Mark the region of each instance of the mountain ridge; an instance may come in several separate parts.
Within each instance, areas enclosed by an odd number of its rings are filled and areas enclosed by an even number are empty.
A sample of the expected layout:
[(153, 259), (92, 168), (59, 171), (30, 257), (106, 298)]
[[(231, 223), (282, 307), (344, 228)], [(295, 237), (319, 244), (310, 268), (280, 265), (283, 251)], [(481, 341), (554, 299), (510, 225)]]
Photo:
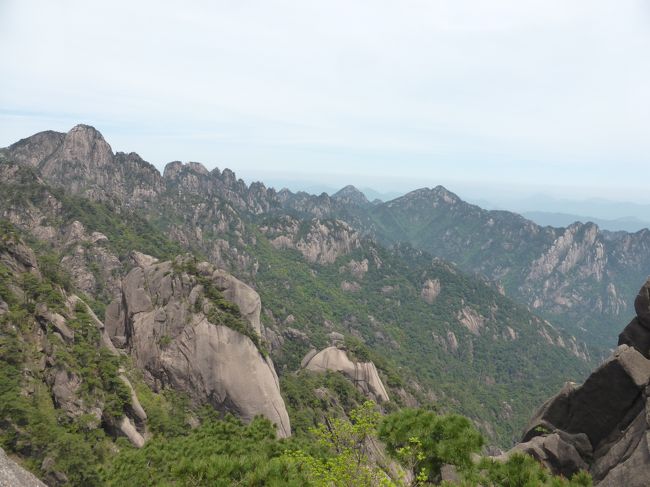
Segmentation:
[[(382, 377), (391, 388), (390, 397), (406, 398), (420, 390), (439, 389), (436, 394), (444, 407), (463, 408), (476, 419), (487, 407), (457, 387), (455, 380), (438, 378), (432, 371), (446, 369), (450, 375), (472, 381), (486, 394), (485, 403), (496, 402), (501, 387), (519, 389), (543, 368), (552, 375), (543, 378), (539, 394), (559, 380), (550, 370), (550, 356), (567, 365), (567, 373), (579, 377), (586, 369), (590, 353), (579, 341), (503, 297), (497, 287), (472, 274), (468, 276), (418, 250), (404, 247), (389, 250), (367, 239), (359, 229), (369, 216), (358, 204), (344, 203), (323, 193), (317, 196), (267, 188), (261, 182), (247, 185), (228, 169), (209, 171), (199, 163), (170, 162), (162, 173), (135, 155), (111, 154), (95, 132), (83, 127), (62, 138), (50, 134), (59, 145), (46, 156), (48, 168), (60, 164), (65, 175), (70, 161), (85, 168), (97, 166), (97, 171), (78, 171), (75, 184), (64, 184), (62, 175), (46, 172), (43, 183), (22, 182), (18, 174), (23, 170), (37, 171), (39, 164), (11, 165), (12, 149), (3, 149), (3, 180), (9, 184), (2, 214), (27, 231), (56, 242), (54, 223), (73, 217), (89, 230), (106, 234), (110, 243), (132, 234), (130, 241), (121, 243), (111, 258), (77, 247), (75, 256), (63, 254), (68, 261), (74, 260), (74, 281), (93, 297), (107, 301), (115, 297), (115, 281), (109, 274), (122, 272), (116, 264), (123, 250), (137, 250), (169, 260), (180, 253), (177, 248), (193, 252), (255, 287), (266, 304), (262, 316), (264, 335), (280, 373), (296, 370), (309, 348), (323, 349), (331, 343), (323, 329), (358, 337), (365, 344), (392, 358), (382, 364), (380, 354), (372, 355)], [(505, 419), (514, 413), (520, 423), (525, 415), (524, 405), (506, 403), (494, 405), (481, 424), (490, 435), (510, 442), (516, 435)], [(398, 369), (408, 370), (413, 356), (420, 357), (422, 381), (427, 384), (399, 384)], [(539, 351), (516, 373), (512, 364), (520, 342)], [(140, 234), (140, 228), (157, 240), (166, 253), (162, 255)], [(23, 147), (32, 143), (35, 155), (48, 152), (37, 147), (43, 136), (11, 147)], [(443, 187), (427, 190), (448, 199), (452, 197)], [(92, 273), (95, 264), (109, 265), (110, 272)], [(46, 188), (45, 183), (66, 189), (68, 196)], [(120, 227), (120, 220), (135, 223), (134, 229)], [(65, 146), (79, 148), (79, 154), (61, 149)], [(76, 140), (86, 132), (89, 141)], [(98, 154), (97, 162), (84, 154)]]

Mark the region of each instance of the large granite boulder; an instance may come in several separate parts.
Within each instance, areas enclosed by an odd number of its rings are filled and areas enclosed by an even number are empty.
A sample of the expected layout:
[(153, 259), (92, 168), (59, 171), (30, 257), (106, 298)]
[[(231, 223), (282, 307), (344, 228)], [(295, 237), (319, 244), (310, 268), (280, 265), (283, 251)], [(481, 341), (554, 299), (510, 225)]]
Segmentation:
[(644, 284), (635, 299), (634, 305), (636, 314), (638, 319), (641, 324), (650, 330), (650, 279)]
[(0, 487), (46, 487), (46, 485), (33, 475), (8, 457), (2, 448), (0, 448)]
[(336, 347), (332, 346), (325, 349), (317, 353), (311, 352), (302, 360), (302, 367), (308, 370), (319, 372), (323, 372), (329, 370), (340, 372), (353, 382), (358, 389), (371, 398), (378, 402), (389, 401), (389, 396), (380, 378), (374, 363), (370, 362), (363, 363), (351, 361), (346, 352)]
[(627, 345), (634, 348), (646, 357), (650, 359), (650, 329), (642, 324), (639, 318), (634, 318), (619, 335), (619, 339), (618, 341), (619, 345)]
[(522, 441), (512, 451), (523, 451), (530, 454), (550, 468), (556, 474), (570, 475), (580, 469), (589, 470), (597, 486), (617, 487), (621, 486), (638, 487), (650, 485), (650, 283), (650, 279), (642, 288), (635, 301), (636, 316), (619, 336), (619, 345), (610, 357), (593, 372), (580, 387), (568, 382), (560, 392), (543, 404), (526, 428)]
[(182, 270), (182, 259), (175, 263), (150, 261), (139, 256), (137, 264), (123, 280), (121, 297), (113, 302), (107, 310), (106, 327), (115, 345), (127, 349), (151, 386), (157, 389), (167, 386), (185, 392), (197, 403), (210, 404), (220, 411), (230, 412), (248, 422), (258, 415), (263, 415), (276, 424), (279, 437), (285, 437), (291, 434), (289, 418), (279, 388), (279, 382), (271, 359), (259, 350), (251, 337), (220, 324), (210, 322), (211, 311), (215, 305), (206, 297), (204, 290), (205, 279), (238, 304), (242, 317), (249, 325), (252, 333), (260, 335), (259, 317), (260, 299), (255, 291), (231, 276), (207, 263), (197, 265), (197, 276)]

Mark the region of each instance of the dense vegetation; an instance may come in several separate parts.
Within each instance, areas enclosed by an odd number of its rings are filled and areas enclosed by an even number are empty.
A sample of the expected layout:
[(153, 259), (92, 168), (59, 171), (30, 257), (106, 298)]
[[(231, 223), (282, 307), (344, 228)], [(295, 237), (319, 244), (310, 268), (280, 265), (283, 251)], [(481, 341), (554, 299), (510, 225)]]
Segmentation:
[[(250, 251), (261, 262), (256, 277), (257, 287), (265, 306), (277, 317), (292, 315), (296, 321), (290, 325), (306, 332), (317, 349), (326, 346), (328, 329), (322, 323), (341, 323), (349, 337), (347, 349), (363, 353), (361, 360), (373, 360), (382, 375), (384, 383), (393, 388), (407, 387), (410, 382), (404, 377), (415, 377), (420, 385), (426, 386), (437, 393), (437, 407), (466, 414), (494, 427), (491, 437), (506, 446), (516, 439), (533, 409), (561, 386), (568, 377), (579, 380), (587, 373), (587, 364), (560, 347), (550, 347), (540, 339), (537, 323), (527, 310), (514, 304), (478, 278), (469, 278), (445, 264), (433, 260), (425, 254), (403, 246), (391, 252), (369, 244), (329, 265), (308, 264), (296, 250), (275, 250), (263, 235), (259, 235)], [(341, 289), (341, 282), (351, 277), (340, 269), (350, 260), (381, 259), (381, 267), (370, 265), (358, 291), (347, 292)], [(481, 315), (493, 318), (492, 328), (477, 336), (457, 323), (458, 310), (468, 304)], [(273, 357), (279, 370), (296, 370), (310, 346), (306, 343), (294, 342), (286, 345)], [(428, 279), (442, 282), (440, 293), (432, 305), (419, 297), (421, 284)], [(458, 350), (444, 349), (434, 336), (446, 337), (452, 330), (459, 343)], [(518, 340), (508, 340), (503, 337), (507, 326), (517, 331)], [(562, 378), (556, 374), (559, 366), (563, 372)], [(364, 340), (354, 339), (355, 334)]]
[[(485, 461), (478, 467), (470, 457), (487, 441), (509, 446), (533, 408), (568, 378), (580, 379), (587, 365), (560, 347), (550, 347), (540, 340), (534, 315), (505, 298), (482, 279), (461, 274), (455, 269), (405, 245), (388, 250), (367, 240), (332, 264), (309, 263), (297, 250), (275, 248), (259, 227), (264, 222), (245, 214), (220, 234), (204, 232), (204, 245), (178, 237), (178, 229), (190, 224), (192, 210), (206, 203), (198, 196), (169, 203), (147, 214), (110, 200), (93, 201), (48, 187), (37, 179), (36, 171), (21, 167), (12, 183), (0, 182), (0, 205), (18, 221), (19, 229), (0, 219), (0, 298), (8, 307), (0, 315), (0, 442), (7, 451), (23, 460), (28, 468), (55, 485), (422, 485), (438, 482), (442, 464), (454, 464), (464, 485), (586, 485), (584, 477), (574, 482), (553, 479), (531, 460), (515, 457), (504, 465)], [(60, 234), (74, 221), (81, 222), (87, 232), (101, 232), (109, 238), (96, 246), (84, 241), (85, 250), (100, 249), (120, 259), (112, 277), (123, 275), (130, 268), (129, 252), (136, 250), (167, 260), (190, 251), (196, 256), (211, 255), (211, 241), (218, 237), (234, 248), (245, 264), (231, 269), (257, 288), (264, 304), (263, 324), (282, 333), (286, 323), (308, 338), (285, 337), (282, 346), (272, 351), (242, 319), (237, 308), (196, 271), (196, 257), (187, 257), (175, 271), (186, 272), (203, 285), (211, 322), (226, 325), (252, 338), (263, 354), (272, 353), (296, 437), (278, 441), (269, 422), (258, 418), (248, 426), (201, 408), (189, 398), (168, 389), (154, 392), (125, 356), (115, 355), (101, 345), (101, 333), (90, 309), (101, 318), (111, 294), (94, 262), (87, 264), (98, 282), (90, 297), (80, 294), (60, 262), (74, 251)], [(310, 349), (327, 347), (331, 330), (345, 334), (343, 346), (353, 360), (374, 362), (393, 400), (376, 408), (340, 373), (316, 374), (300, 370), (300, 361)], [(148, 444), (138, 451), (117, 431), (116, 424), (133, 405), (121, 374), (129, 378), (147, 414)], [(17, 270), (9, 265), (21, 240), (36, 251), (38, 269)], [(66, 405), (54, 391), (57, 372), (78, 385), (78, 402)], [(465, 306), (486, 319), (485, 328), (477, 335), (459, 324), (459, 313)], [(428, 280), (441, 282), (440, 292), (431, 303), (421, 298), (422, 283)], [(43, 310), (62, 315), (69, 334), (41, 316)], [(350, 274), (349, 263), (370, 261), (364, 277)], [(41, 232), (54, 232), (47, 242), (37, 240), (29, 225), (36, 225)], [(382, 439), (391, 458), (366, 447)], [(311, 222), (303, 220), (296, 240), (309, 235)], [(506, 339), (506, 328), (516, 331), (517, 341)], [(408, 401), (418, 403), (423, 409), (402, 409)], [(452, 332), (458, 347), (444, 341)], [(359, 287), (347, 290), (343, 283), (352, 281)], [(27, 222), (20, 219), (33, 213), (39, 216)]]

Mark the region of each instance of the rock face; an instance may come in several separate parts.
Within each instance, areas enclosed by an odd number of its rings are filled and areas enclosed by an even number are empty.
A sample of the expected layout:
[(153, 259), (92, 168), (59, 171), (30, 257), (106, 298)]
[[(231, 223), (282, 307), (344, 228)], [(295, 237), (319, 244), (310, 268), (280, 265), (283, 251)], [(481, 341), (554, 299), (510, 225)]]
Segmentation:
[(389, 397), (387, 392), (379, 376), (375, 365), (371, 362), (361, 363), (351, 361), (345, 351), (334, 347), (329, 347), (315, 354), (311, 352), (307, 355), (303, 361), (303, 367), (309, 370), (320, 372), (327, 370), (337, 371), (342, 373), (347, 377), (364, 393), (379, 402), (388, 401)]
[(121, 298), (113, 302), (107, 311), (107, 329), (115, 344), (128, 350), (152, 387), (158, 389), (167, 386), (186, 392), (194, 401), (210, 404), (219, 410), (231, 412), (249, 422), (257, 415), (263, 415), (277, 425), (279, 437), (288, 437), (291, 433), (289, 419), (279, 388), (279, 382), (270, 358), (264, 356), (249, 337), (222, 324), (214, 323), (214, 304), (206, 296), (204, 283), (209, 283), (240, 304), (243, 317), (258, 336), (260, 332), (259, 318), (260, 302), (258, 294), (240, 281), (207, 263), (200, 263), (197, 268), (204, 284), (199, 283), (199, 277), (180, 270), (171, 262), (159, 262), (138, 256), (136, 265), (123, 280)]
[(581, 387), (568, 382), (559, 393), (544, 404), (529, 424), (522, 440), (513, 450), (529, 453), (557, 473), (568, 476), (581, 469), (589, 470), (596, 485), (610, 487), (623, 486), (634, 487), (647, 486), (650, 478), (650, 394), (650, 329), (648, 315), (650, 308), (650, 279), (642, 288), (635, 302), (637, 317), (624, 329), (619, 338), (619, 346), (609, 358), (591, 374)]
[(3, 449), (0, 448), (0, 487), (45, 487), (47, 486), (43, 483), (32, 474), (17, 464), (7, 456)]
[(219, 270), (212, 274), (213, 280), (222, 292), (225, 298), (238, 306), (242, 317), (248, 321), (253, 327), (259, 336), (261, 334), (261, 324), (260, 320), (261, 306), (261, 301), (259, 295), (250, 287), (224, 271)]

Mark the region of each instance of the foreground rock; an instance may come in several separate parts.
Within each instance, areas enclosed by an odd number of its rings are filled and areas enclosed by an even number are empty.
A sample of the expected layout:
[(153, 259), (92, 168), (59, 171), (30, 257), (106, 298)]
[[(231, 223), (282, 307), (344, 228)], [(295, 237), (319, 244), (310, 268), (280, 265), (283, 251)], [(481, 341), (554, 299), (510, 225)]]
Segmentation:
[(363, 363), (351, 361), (346, 352), (336, 347), (329, 347), (317, 353), (311, 352), (303, 359), (302, 365), (305, 369), (319, 372), (323, 372), (327, 370), (337, 371), (342, 373), (352, 381), (358, 389), (371, 398), (378, 402), (389, 401), (389, 396), (379, 376), (374, 363), (370, 362)]
[(542, 406), (528, 426), (522, 440), (512, 451), (522, 451), (528, 453), (549, 467), (554, 473), (569, 476), (580, 470), (589, 470), (596, 485), (604, 487), (647, 487), (650, 480), (650, 337), (650, 279), (642, 288), (635, 302), (637, 315), (619, 336), (619, 346), (609, 358), (591, 374), (581, 387), (568, 382), (560, 392)]
[(8, 457), (2, 448), (0, 448), (0, 487), (46, 487), (46, 485), (39, 480), (32, 474), (20, 466)]
[[(279, 388), (279, 382), (270, 358), (262, 353), (251, 337), (259, 337), (259, 296), (250, 288), (233, 277), (207, 263), (196, 265), (196, 275), (181, 269), (182, 261), (160, 263), (137, 255), (134, 259), (136, 265), (123, 280), (121, 298), (113, 302), (107, 310), (106, 327), (115, 345), (127, 349), (133, 357), (137, 366), (144, 371), (145, 380), (156, 390), (169, 387), (185, 392), (196, 402), (210, 404), (220, 411), (230, 412), (248, 422), (258, 415), (263, 415), (276, 424), (279, 436), (286, 437), (291, 434), (289, 419)], [(248, 335), (215, 321), (232, 319), (232, 311), (222, 312), (210, 297), (207, 287), (215, 289), (239, 303), (243, 311), (240, 322), (251, 328)]]

